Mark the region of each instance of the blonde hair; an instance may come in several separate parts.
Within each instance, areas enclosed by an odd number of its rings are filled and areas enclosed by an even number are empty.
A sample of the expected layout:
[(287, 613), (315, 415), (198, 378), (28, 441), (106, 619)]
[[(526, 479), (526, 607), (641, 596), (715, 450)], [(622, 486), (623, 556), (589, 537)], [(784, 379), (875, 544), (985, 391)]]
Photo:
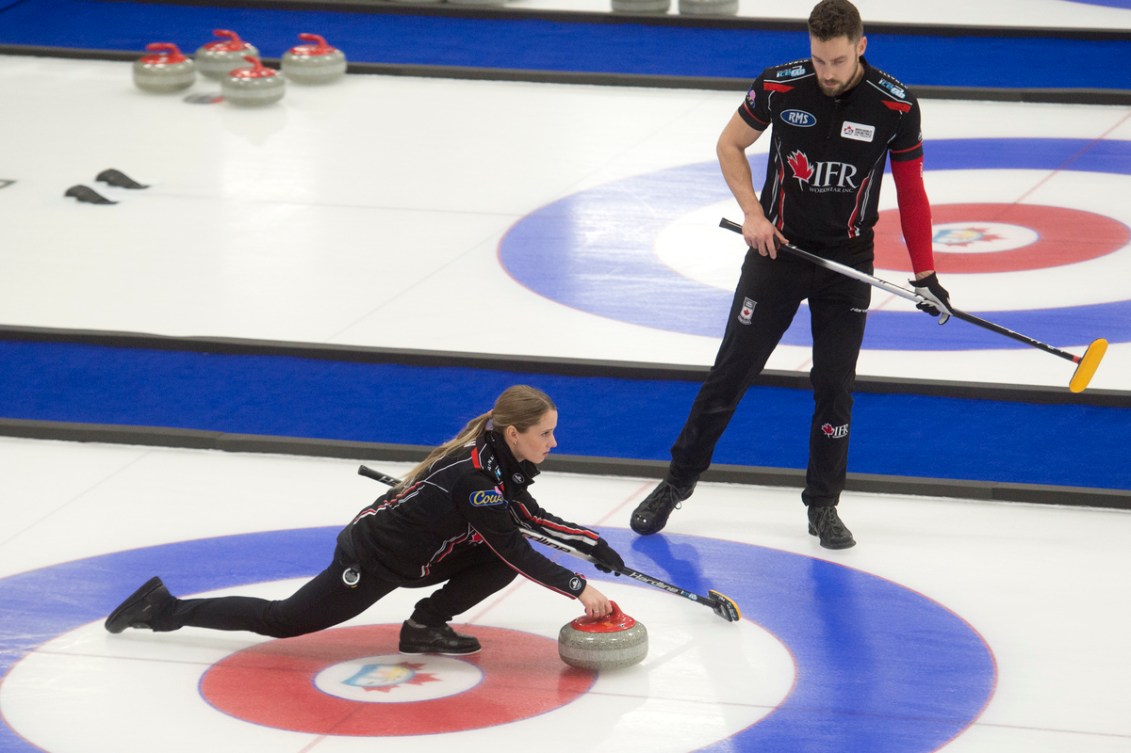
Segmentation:
[(398, 486), (398, 490), (409, 486), (426, 473), (437, 460), (467, 445), (489, 428), (501, 433), (509, 426), (513, 426), (521, 433), (538, 424), (548, 411), (557, 409), (549, 396), (536, 388), (526, 385), (513, 385), (500, 394), (491, 410), (474, 418), (454, 437), (431, 451), (427, 457), (410, 471)]

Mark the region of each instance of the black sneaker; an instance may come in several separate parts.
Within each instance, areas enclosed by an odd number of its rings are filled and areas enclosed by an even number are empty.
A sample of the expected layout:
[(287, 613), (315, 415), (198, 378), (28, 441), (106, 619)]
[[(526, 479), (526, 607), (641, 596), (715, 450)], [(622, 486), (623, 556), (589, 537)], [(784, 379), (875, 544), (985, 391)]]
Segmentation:
[(146, 582), (111, 612), (105, 622), (105, 629), (111, 633), (120, 633), (127, 628), (153, 629), (152, 621), (162, 607), (173, 599), (160, 578), (155, 576)]
[(476, 637), (458, 634), (447, 624), (437, 627), (412, 624), (409, 620), (402, 624), (399, 642), (399, 653), (408, 655), (424, 654), (464, 655), (478, 653), (482, 647)]
[(852, 547), (856, 543), (851, 532), (844, 524), (839, 515), (835, 506), (822, 506), (818, 507), (810, 506), (808, 510), (809, 530), (810, 535), (819, 536), (820, 546), (831, 549), (844, 549)]
[(690, 497), (696, 485), (694, 481), (690, 486), (679, 488), (665, 479), (636, 507), (631, 516), (630, 523), (632, 530), (642, 535), (653, 534), (663, 529), (671, 513), (680, 507), (680, 503)]

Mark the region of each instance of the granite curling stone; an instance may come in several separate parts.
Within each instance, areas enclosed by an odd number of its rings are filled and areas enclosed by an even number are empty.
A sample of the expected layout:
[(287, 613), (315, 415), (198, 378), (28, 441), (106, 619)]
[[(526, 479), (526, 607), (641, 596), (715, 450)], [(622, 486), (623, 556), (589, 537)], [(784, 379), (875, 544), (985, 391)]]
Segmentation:
[(612, 0), (611, 5), (612, 11), (618, 13), (656, 13), (665, 14), (669, 11), (671, 4), (670, 0)]
[(346, 57), (342, 51), (329, 45), (324, 38), (318, 35), (305, 33), (299, 34), (299, 38), (314, 44), (294, 46), (284, 54), (281, 61), (281, 68), (287, 79), (302, 84), (321, 84), (336, 81), (345, 75), (347, 67)]
[(687, 15), (733, 15), (737, 14), (739, 4), (738, 0), (679, 0), (679, 13)]
[(276, 71), (263, 66), (259, 58), (248, 55), (244, 60), (252, 64), (251, 68), (240, 68), (232, 71), (221, 80), (221, 90), (224, 100), (240, 106), (260, 106), (272, 104), (281, 100), (285, 92), (285, 78)]
[(212, 34), (220, 39), (201, 46), (196, 52), (195, 57), (197, 69), (202, 75), (210, 78), (223, 80), (232, 70), (241, 67), (247, 56), (259, 57), (258, 49), (241, 39), (236, 32), (217, 28)]
[(647, 654), (648, 638), (645, 625), (626, 614), (613, 601), (611, 614), (602, 618), (580, 617), (563, 626), (559, 634), (559, 657), (568, 665), (582, 669), (595, 670), (617, 669), (634, 665), (643, 660)]
[(195, 81), (196, 76), (194, 62), (183, 54), (174, 43), (151, 43), (146, 46), (147, 53), (134, 62), (132, 74), (134, 83), (139, 89), (154, 93), (168, 93), (190, 88)]

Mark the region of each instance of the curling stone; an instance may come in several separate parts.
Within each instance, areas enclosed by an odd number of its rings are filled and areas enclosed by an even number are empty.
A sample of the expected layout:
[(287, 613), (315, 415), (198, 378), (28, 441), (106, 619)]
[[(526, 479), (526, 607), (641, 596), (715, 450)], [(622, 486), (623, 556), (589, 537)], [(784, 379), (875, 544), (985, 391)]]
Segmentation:
[(689, 15), (736, 15), (738, 10), (738, 0), (679, 0), (679, 13)]
[(559, 634), (559, 657), (568, 665), (582, 669), (597, 670), (617, 669), (637, 664), (646, 657), (648, 644), (647, 630), (643, 624), (626, 614), (613, 601), (611, 614), (603, 618), (580, 617), (563, 626)]
[(203, 76), (222, 80), (230, 71), (241, 66), (246, 56), (258, 57), (259, 53), (254, 46), (244, 41), (233, 31), (217, 29), (212, 33), (221, 39), (206, 44), (198, 49), (195, 56), (197, 69)]
[(281, 68), (287, 79), (303, 84), (316, 84), (329, 83), (338, 79), (345, 75), (347, 64), (344, 54), (339, 50), (327, 44), (324, 38), (318, 35), (302, 33), (298, 38), (314, 43), (309, 45), (300, 45), (292, 48), (283, 55), (281, 62)]
[(611, 5), (612, 12), (625, 13), (657, 13), (664, 14), (668, 12), (670, 8), (670, 0), (612, 0)]
[(146, 46), (147, 54), (135, 61), (132, 72), (134, 84), (144, 91), (158, 93), (170, 93), (191, 87), (195, 81), (195, 67), (193, 61), (182, 54), (178, 47), (172, 43), (151, 43)]
[(221, 80), (221, 92), (225, 100), (234, 104), (244, 106), (260, 106), (272, 104), (281, 100), (285, 92), (285, 78), (276, 71), (263, 66), (259, 58), (247, 55), (243, 60), (252, 64), (251, 68), (240, 68), (232, 71)]

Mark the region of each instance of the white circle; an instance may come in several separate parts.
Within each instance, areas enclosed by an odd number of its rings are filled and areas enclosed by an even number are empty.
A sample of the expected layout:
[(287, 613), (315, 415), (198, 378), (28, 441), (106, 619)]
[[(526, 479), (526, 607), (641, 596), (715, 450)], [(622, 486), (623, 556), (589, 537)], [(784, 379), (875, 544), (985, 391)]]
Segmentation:
[(483, 672), (476, 666), (463, 660), (442, 656), (408, 656), (397, 654), (384, 654), (340, 662), (324, 669), (315, 676), (313, 685), (326, 694), (351, 701), (369, 703), (409, 703), (442, 698), (465, 692), (477, 686), (483, 679)]
[(720, 217), (741, 218), (732, 207), (732, 203), (728, 201), (702, 207), (680, 216), (662, 228), (655, 241), (654, 251), (661, 261), (682, 276), (708, 286), (729, 292), (733, 290), (738, 281), (746, 251), (746, 247), (741, 235), (718, 227)]
[[(956, 305), (967, 311), (987, 312), (1077, 306), (1127, 300), (1126, 271), (1131, 245), (1110, 253), (1070, 265), (999, 273), (948, 273), (943, 281)], [(924, 175), (932, 204), (979, 203), (1028, 202), (1093, 212), (1131, 226), (1131, 205), (1124, 200), (1129, 184), (1129, 176), (1063, 171), (1042, 181), (1038, 192), (1033, 192), (1034, 170), (931, 170)], [(657, 235), (654, 248), (657, 258), (680, 276), (729, 293), (735, 290), (747, 246), (738, 234), (718, 227), (720, 216), (741, 222), (743, 216), (732, 199), (697, 208), (672, 219)], [(998, 228), (1008, 239), (968, 248), (935, 244), (936, 251), (955, 253), (993, 252), (1026, 246), (1026, 238), (1037, 237), (1036, 230), (1004, 223), (970, 222), (958, 226)], [(915, 311), (908, 302), (878, 291), (872, 297), (872, 308)], [(876, 267), (873, 276), (907, 288), (907, 271)], [(886, 182), (879, 206), (881, 211), (897, 208), (895, 188)], [(1087, 284), (1065, 285), (1066, 271), (1070, 267), (1073, 279), (1087, 280)], [(1001, 294), (1004, 281), (1012, 288), (1009, 296)], [(940, 228), (950, 227), (949, 223), (934, 226), (936, 237)]]
[[(117, 753), (162, 740), (162, 753), (197, 753), (200, 749), (231, 750), (299, 749), (316, 739), (323, 753), (364, 753), (373, 747), (371, 736), (326, 736), (264, 727), (217, 710), (203, 698), (198, 687), (208, 669), (232, 654), (272, 639), (247, 633), (186, 628), (170, 634), (131, 629), (120, 635), (107, 635), (100, 619), (54, 637), (16, 663), (0, 685), (0, 710), (11, 729), (30, 743), (53, 753)], [(590, 691), (552, 711), (494, 727), (455, 733), (456, 739), (510, 747), (538, 740), (539, 753), (576, 753), (576, 739), (560, 730), (587, 727), (603, 732), (587, 749), (590, 753), (617, 753), (627, 746), (652, 753), (686, 753), (726, 739), (772, 713), (788, 696), (796, 679), (796, 661), (782, 641), (749, 619), (729, 624), (701, 606), (649, 587), (601, 580), (601, 590), (648, 627), (649, 651), (640, 665), (600, 672)], [(574, 604), (532, 583), (522, 583), (482, 604), (494, 624), (555, 640), (562, 624), (577, 616)], [(373, 624), (410, 611), (418, 595), (407, 589), (395, 592), (348, 625)], [(195, 595), (238, 594), (280, 599), (306, 581), (298, 579), (263, 583)], [(420, 753), (421, 736), (381, 737), (382, 753)], [(59, 708), (66, 709), (68, 724), (59, 724)], [(475, 634), (474, 624), (460, 631)], [(548, 641), (547, 650), (557, 654), (553, 643)]]

